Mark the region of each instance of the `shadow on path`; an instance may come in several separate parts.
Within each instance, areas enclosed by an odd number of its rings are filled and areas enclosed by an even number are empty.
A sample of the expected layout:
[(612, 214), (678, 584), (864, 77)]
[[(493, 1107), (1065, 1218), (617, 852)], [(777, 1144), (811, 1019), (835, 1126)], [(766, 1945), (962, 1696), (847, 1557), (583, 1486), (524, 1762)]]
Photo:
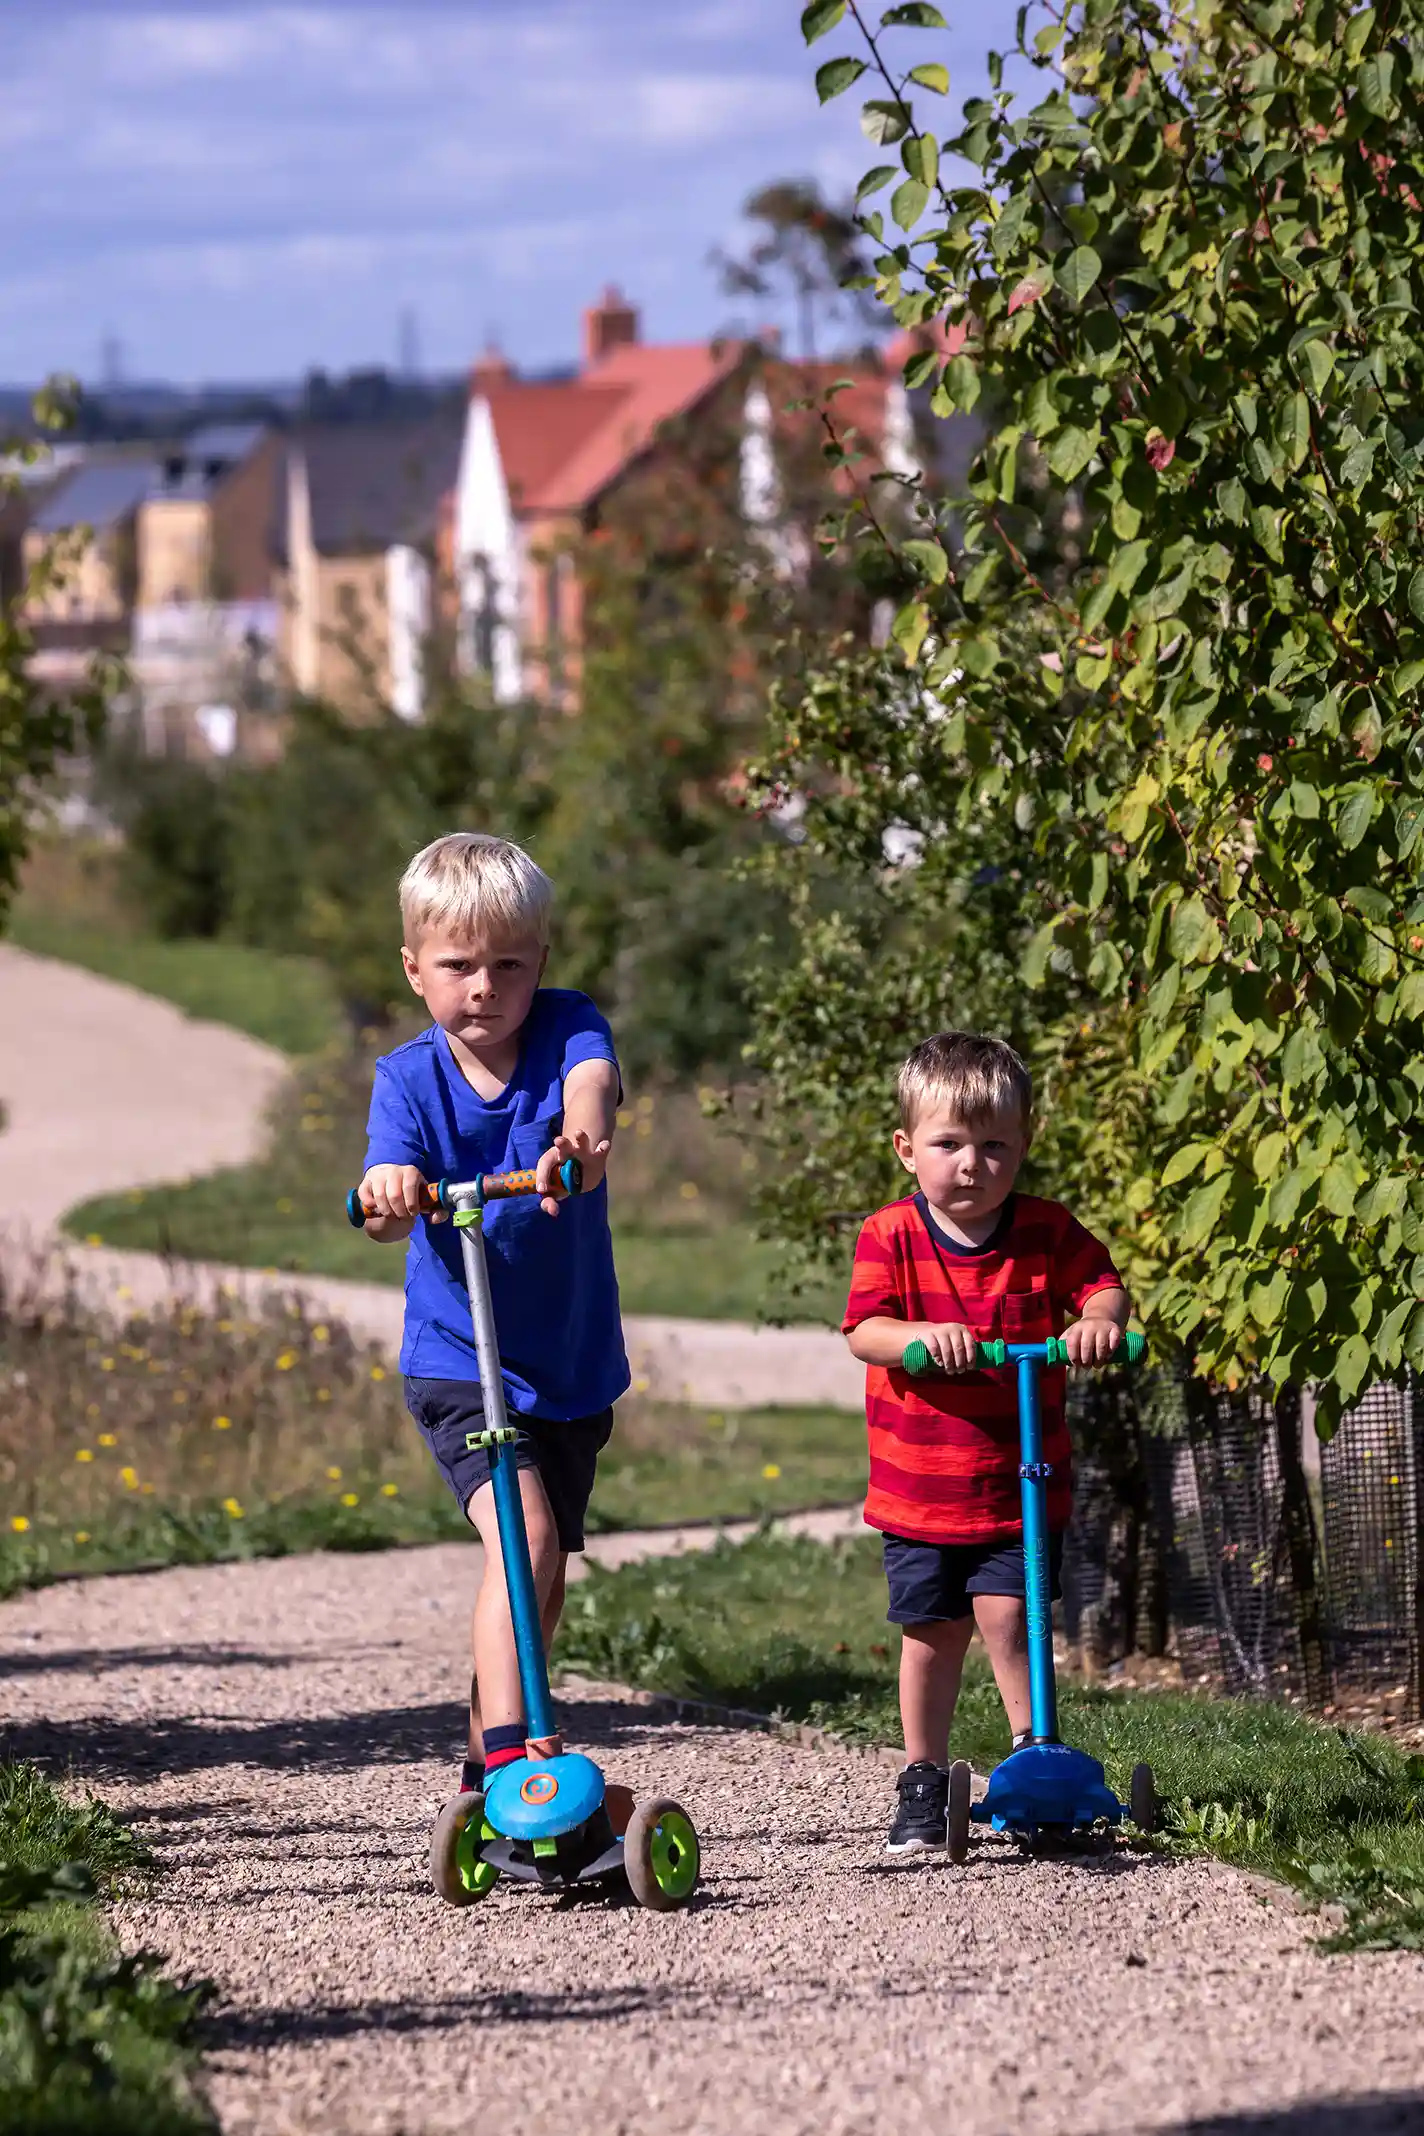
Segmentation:
[(1363, 2097), (1317, 2099), (1278, 2109), (1202, 2119), (1176, 2125), (1163, 2136), (1424, 2136), (1424, 2092)]

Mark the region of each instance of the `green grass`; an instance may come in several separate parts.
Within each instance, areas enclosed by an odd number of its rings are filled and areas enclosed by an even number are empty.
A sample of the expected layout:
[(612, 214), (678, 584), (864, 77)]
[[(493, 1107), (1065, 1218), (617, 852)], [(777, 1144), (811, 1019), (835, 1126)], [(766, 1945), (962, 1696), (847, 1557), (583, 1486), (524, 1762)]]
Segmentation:
[[(235, 1265), (398, 1285), (404, 1282), (405, 1252), (376, 1245), (347, 1225), (339, 1196), (314, 1209), (297, 1199), (301, 1187), (290, 1167), (279, 1161), (206, 1176), (159, 1192), (100, 1196), (66, 1212), (63, 1228), (75, 1237), (187, 1259), (209, 1259)], [(623, 1308), (627, 1313), (754, 1321), (773, 1297), (784, 1256), (774, 1245), (756, 1239), (749, 1225), (733, 1222), (709, 1232), (687, 1227), (654, 1230), (615, 1220), (615, 1249)], [(788, 1307), (796, 1318), (836, 1323), (845, 1303), (841, 1287), (823, 1285)]]
[(192, 1017), (230, 1025), (295, 1056), (313, 1054), (340, 1035), (340, 1013), (334, 990), (323, 968), (314, 961), (217, 941), (158, 939), (96, 915), (91, 919), (50, 913), (35, 900), (20, 899), (12, 914), (7, 935), (20, 948), (79, 966), (167, 1000)]
[[(1424, 1758), (1406, 1756), (1380, 1736), (1329, 1728), (1286, 1706), (1158, 1692), (1116, 1691), (1064, 1681), (1059, 1685), (1063, 1734), (1102, 1760), (1110, 1783), (1125, 1796), (1133, 1764), (1145, 1760), (1156, 1774), (1169, 1843), (1203, 1851), (1291, 1882), (1343, 1909), (1343, 1926), (1332, 1942), (1359, 1947), (1424, 1947)], [(814, 1723), (852, 1741), (899, 1743), (895, 1680), (899, 1638), (885, 1622), (885, 1593), (877, 1546), (867, 1541), (825, 1547), (802, 1540), (762, 1536), (741, 1547), (597, 1572), (572, 1592), (555, 1658), (570, 1669)], [(976, 1648), (970, 1657), (950, 1749), (984, 1770), (1009, 1751), (1008, 1729), (986, 1664)]]
[[(250, 1463), (235, 1433), (214, 1441), (204, 1413), (194, 1431), (233, 1464), (223, 1483), (196, 1494), (190, 1486), (202, 1456), (171, 1445), (149, 1448), (141, 1431), (115, 1434), (119, 1444), (95, 1451), (82, 1474), (89, 1488), (82, 1513), (76, 1513), (72, 1468), (55, 1477), (56, 1491), (23, 1493), (31, 1512), (20, 1528), (0, 1527), (0, 1596), (68, 1577), (171, 1565), (230, 1562), (319, 1550), (364, 1551), (467, 1538), (467, 1524), (436, 1476), (413, 1425), (400, 1413), (395, 1381), (388, 1381), (392, 1421), (385, 1434), (341, 1437), (341, 1418), (320, 1417), (304, 1471), (272, 1450)], [(847, 1412), (781, 1409), (720, 1413), (651, 1405), (632, 1397), (620, 1406), (614, 1437), (601, 1457), (588, 1520), (589, 1532), (755, 1518), (811, 1506), (854, 1502), (865, 1489), (864, 1422)], [(151, 1498), (122, 1479), (157, 1478)], [(286, 1493), (262, 1493), (279, 1472), (289, 1480)]]
[(153, 1954), (121, 1955), (96, 1901), (125, 1874), (147, 1865), (146, 1853), (128, 1830), (93, 1798), (80, 1807), (68, 1802), (29, 1765), (0, 1765), (0, 2124), (10, 2136), (193, 2136), (216, 2127), (195, 2086), (192, 2060), (186, 2042), (205, 1991), (165, 1979)]

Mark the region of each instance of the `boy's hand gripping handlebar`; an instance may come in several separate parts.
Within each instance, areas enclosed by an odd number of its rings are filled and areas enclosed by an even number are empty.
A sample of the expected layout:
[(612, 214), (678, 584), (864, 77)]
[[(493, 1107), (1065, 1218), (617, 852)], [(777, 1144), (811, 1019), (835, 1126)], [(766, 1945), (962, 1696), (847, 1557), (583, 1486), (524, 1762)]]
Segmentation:
[[(1013, 1344), (1000, 1339), (976, 1345), (978, 1367), (1002, 1367), (1024, 1357), (1031, 1357), (1048, 1367), (1070, 1363), (1063, 1338), (1050, 1338), (1045, 1342), (1033, 1344)], [(939, 1373), (949, 1376), (932, 1356), (923, 1340), (916, 1338), (909, 1342), (902, 1353), (901, 1366), (911, 1377)], [(1145, 1335), (1132, 1331), (1125, 1334), (1122, 1342), (1105, 1364), (1137, 1365), (1145, 1355), (1147, 1344)]]
[[(536, 1170), (528, 1169), (499, 1174), (480, 1175), (468, 1182), (454, 1182), (444, 1179), (424, 1189), (423, 1214), (453, 1213), (463, 1201), (479, 1209), (489, 1202), (538, 1194)], [(561, 1164), (557, 1179), (549, 1191), (554, 1199), (562, 1199), (582, 1191), (582, 1167), (576, 1158), (568, 1158)], [(356, 1229), (381, 1213), (361, 1203), (359, 1187), (351, 1189), (345, 1198), (349, 1223)]]

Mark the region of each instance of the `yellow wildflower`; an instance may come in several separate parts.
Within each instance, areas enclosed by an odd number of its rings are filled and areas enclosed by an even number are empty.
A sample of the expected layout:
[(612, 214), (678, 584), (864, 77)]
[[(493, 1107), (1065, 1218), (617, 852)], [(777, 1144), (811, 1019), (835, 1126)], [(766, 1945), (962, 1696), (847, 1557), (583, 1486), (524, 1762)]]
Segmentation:
[(15, 1533), (25, 1533), (31, 1525), (29, 1520), (25, 1516), (18, 1515), (11, 1517), (10, 1526)]
[(91, 1417), (95, 1417), (101, 1414), (100, 1404), (95, 1403), (91, 1403), (86, 1406), (86, 1416)]
[(324, 1402), (330, 1400), (330, 1390), (325, 1387), (321, 1387), (316, 1390), (316, 1399), (320, 1402)]
[(88, 1448), (81, 1448), (76, 1451), (75, 1458), (78, 1463), (89, 1463), (93, 1461), (94, 1457), (92, 1450)]
[(386, 1369), (378, 1364), (371, 1367), (370, 1376), (373, 1381), (383, 1381), (386, 1376)]
[(111, 1448), (117, 1445), (117, 1439), (115, 1434), (109, 1432), (99, 1433), (97, 1443), (102, 1447)]
[(243, 1509), (236, 1497), (229, 1497), (223, 1501), (223, 1509), (232, 1519), (239, 1519), (243, 1517)]
[(284, 1372), (290, 1370), (297, 1361), (296, 1354), (289, 1350), (281, 1353), (276, 1360), (276, 1369)]
[(313, 1340), (319, 1344), (325, 1344), (329, 1339), (329, 1328), (324, 1324), (316, 1324), (311, 1331)]
[(355, 1507), (359, 1502), (358, 1494), (348, 1492), (341, 1495), (340, 1503), (344, 1506), (349, 1507)]
[(280, 1197), (276, 1200), (275, 1207), (278, 1213), (287, 1214), (293, 1212), (294, 1202), (289, 1197)]
[(151, 1482), (144, 1482), (141, 1487), (141, 1493), (145, 1495), (153, 1495), (155, 1487)]
[(115, 1368), (115, 1360), (111, 1357), (105, 1357), (100, 1360), (100, 1369), (105, 1372), (112, 1372)]
[(223, 1431), (231, 1428), (232, 1420), (228, 1415), (220, 1415), (213, 1418), (211, 1427), (215, 1430)]
[(337, 1466), (329, 1466), (326, 1471), (327, 1478), (332, 1481), (338, 1481), (342, 1480), (343, 1472), (341, 1468)]
[(696, 1183), (692, 1181), (684, 1181), (679, 1188), (680, 1197), (685, 1200), (690, 1201), (698, 1199), (700, 1191)]
[(120, 1478), (127, 1488), (131, 1490), (136, 1489), (138, 1485), (137, 1471), (131, 1466), (125, 1466), (120, 1471)]
[(85, 1243), (91, 1247), (98, 1247), (102, 1245), (103, 1241), (101, 1235), (96, 1233), (86, 1234)]
[(391, 1499), (398, 1494), (398, 1486), (393, 1483), (386, 1483), (381, 1486), (381, 1494)]
[(90, 1535), (88, 1531), (76, 1531), (74, 1535), (74, 1540), (76, 1544), (87, 1544), (90, 1540)]
[(762, 1475), (765, 1480), (778, 1480), (782, 1473), (780, 1465), (773, 1462), (769, 1462), (763, 1466)]

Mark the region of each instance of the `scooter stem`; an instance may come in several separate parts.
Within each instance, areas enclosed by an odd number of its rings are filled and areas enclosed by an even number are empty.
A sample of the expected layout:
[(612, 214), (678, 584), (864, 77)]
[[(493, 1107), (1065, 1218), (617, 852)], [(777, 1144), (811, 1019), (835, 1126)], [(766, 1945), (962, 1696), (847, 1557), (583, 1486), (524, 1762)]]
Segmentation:
[(555, 1744), (556, 1737), (540, 1618), (514, 1452), (508, 1420), (482, 1230), (482, 1209), (471, 1200), (461, 1211), (460, 1240), (471, 1311), (483, 1407), (487, 1425), (497, 1523), (516, 1649), (527, 1739), (533, 1744)]
[(1047, 1471), (1044, 1463), (1039, 1403), (1039, 1358), (1031, 1354), (1019, 1354), (1016, 1360), (1021, 1453), (1020, 1474), (1032, 1741), (1036, 1743), (1055, 1743), (1059, 1741), (1055, 1675), (1052, 1645), (1051, 1590), (1047, 1518)]

